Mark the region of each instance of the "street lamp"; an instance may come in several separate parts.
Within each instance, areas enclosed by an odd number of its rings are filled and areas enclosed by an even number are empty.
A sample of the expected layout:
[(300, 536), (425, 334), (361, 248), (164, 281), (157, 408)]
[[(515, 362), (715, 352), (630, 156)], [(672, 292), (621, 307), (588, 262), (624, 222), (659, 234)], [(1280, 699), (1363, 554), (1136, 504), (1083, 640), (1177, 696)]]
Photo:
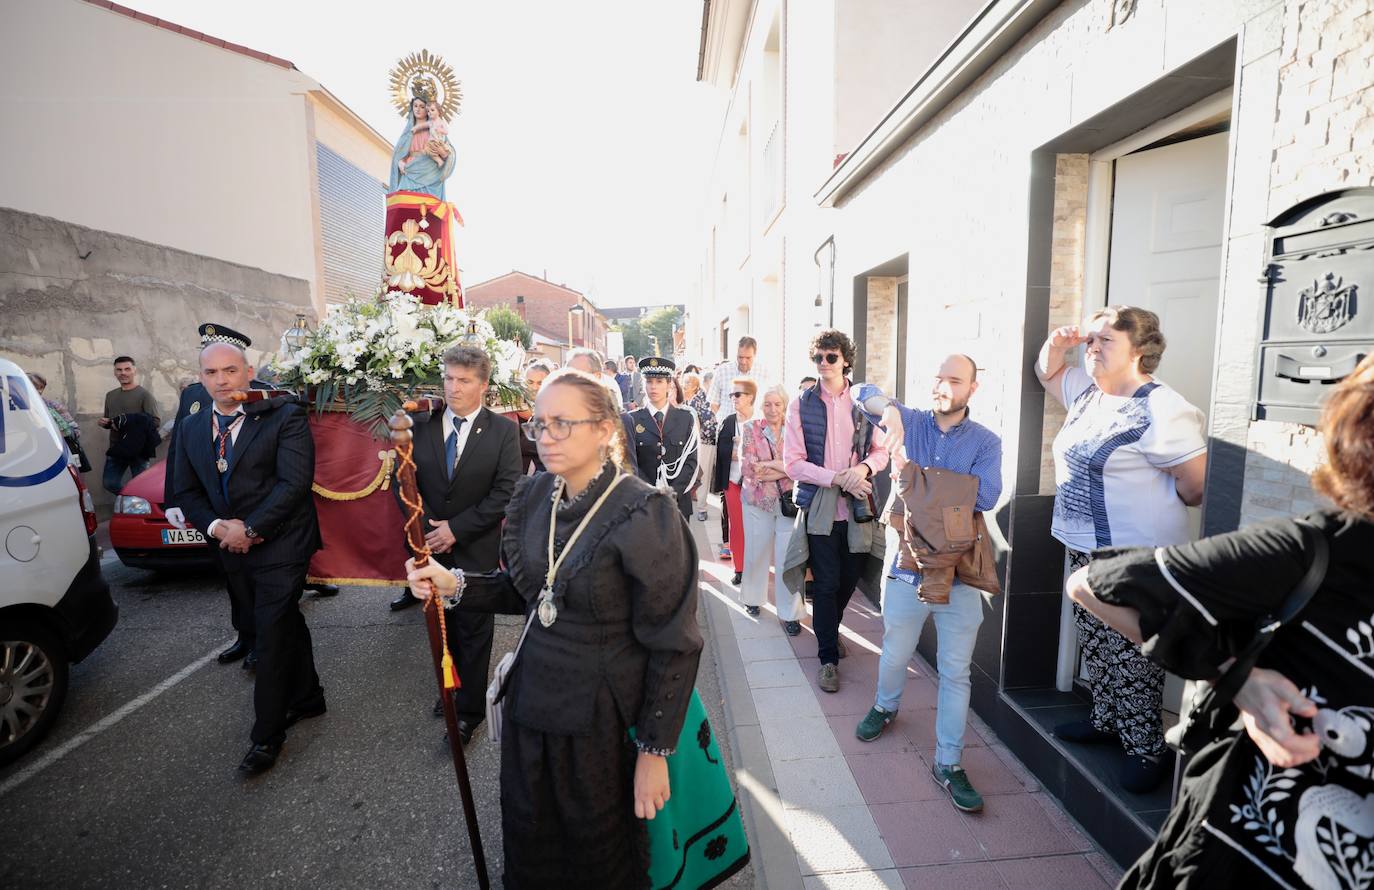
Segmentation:
[[(568, 350), (572, 349), (574, 344), (573, 337), (573, 319), (575, 315), (580, 319), (585, 314), (585, 310), (580, 303), (575, 303), (568, 311)], [(566, 365), (567, 355), (565, 350), (564, 363)]]

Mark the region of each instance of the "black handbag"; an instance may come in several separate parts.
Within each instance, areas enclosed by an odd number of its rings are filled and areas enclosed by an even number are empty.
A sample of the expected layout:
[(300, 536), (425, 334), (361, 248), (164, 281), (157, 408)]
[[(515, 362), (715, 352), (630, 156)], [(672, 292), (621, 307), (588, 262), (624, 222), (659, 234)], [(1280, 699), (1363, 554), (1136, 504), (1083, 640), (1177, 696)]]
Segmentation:
[[(793, 493), (791, 489), (784, 490), (781, 485), (780, 480), (774, 480), (779, 494), (779, 502), (783, 515), (788, 518), (794, 518), (798, 513), (798, 509), (795, 503)], [(769, 441), (770, 459), (776, 459), (776, 453)]]
[(1280, 628), (1286, 625), (1308, 604), (1325, 577), (1329, 561), (1329, 544), (1324, 533), (1307, 522), (1297, 520), (1307, 546), (1312, 554), (1312, 560), (1300, 582), (1282, 603), (1275, 614), (1261, 616), (1257, 621), (1254, 636), (1226, 670), (1213, 684), (1202, 688), (1194, 695), (1192, 709), (1182, 716), (1178, 724), (1166, 733), (1168, 743), (1185, 754), (1192, 754), (1226, 734), (1240, 715), (1232, 701), (1248, 678), (1260, 655)]

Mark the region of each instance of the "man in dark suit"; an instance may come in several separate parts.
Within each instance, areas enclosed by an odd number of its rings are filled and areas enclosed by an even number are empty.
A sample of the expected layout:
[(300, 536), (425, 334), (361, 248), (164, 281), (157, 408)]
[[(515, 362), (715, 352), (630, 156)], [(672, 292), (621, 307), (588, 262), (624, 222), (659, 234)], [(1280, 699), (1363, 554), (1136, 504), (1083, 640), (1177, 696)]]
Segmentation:
[(630, 461), (639, 477), (654, 485), (665, 484), (674, 491), (678, 505), (684, 516), (691, 520), (691, 498), (687, 493), (695, 481), (698, 462), (698, 439), (693, 411), (670, 404), (668, 396), (675, 370), (674, 362), (667, 358), (652, 356), (644, 359), (638, 368), (643, 376), (646, 405), (621, 415), (625, 430)]
[(176, 501), (192, 525), (218, 543), (221, 564), (240, 613), (251, 611), (258, 665), (254, 697), (256, 719), (250, 735), (252, 745), (238, 768), (253, 775), (273, 767), (284, 742), (286, 729), (299, 720), (324, 714), (325, 700), (315, 668), (310, 633), (298, 606), (310, 557), (322, 545), (311, 491), (314, 469), (314, 445), (304, 409), (289, 396), (243, 403), (233, 401), (233, 392), (248, 388), (253, 372), (242, 349), (231, 343), (212, 343), (200, 352), (201, 378), (212, 404), (186, 418), (176, 455)]
[[(213, 401), (202, 382), (195, 382), (183, 388), (168, 444), (164, 468), (164, 490), (163, 511), (169, 522), (178, 529), (190, 527), (185, 515), (175, 496), (176, 484), (178, 432), (187, 418), (204, 410), (210, 410)], [(232, 625), (237, 634), (235, 642), (218, 656), (218, 661), (225, 665), (244, 658), (244, 668), (250, 670), (256, 668), (256, 657), (253, 651), (254, 634), (251, 607), (244, 611), (235, 604), (243, 601), (243, 597), (235, 597), (231, 589), (230, 593)], [(244, 352), (251, 344), (250, 337), (223, 325), (205, 322), (198, 329), (202, 349), (213, 343), (227, 343)], [(306, 589), (314, 589), (319, 596), (332, 596), (338, 594), (338, 586), (307, 582)], [(253, 377), (246, 388), (268, 390), (273, 386)]]
[[(517, 424), (483, 407), (492, 365), (484, 350), (460, 344), (444, 352), (444, 388), (446, 405), (415, 426), (414, 452), (417, 486), (423, 506), (427, 545), (442, 566), (476, 572), (496, 570), (500, 559), (501, 524), (522, 468)], [(485, 692), (489, 679), (494, 623), (493, 614), (451, 612), (446, 622), (449, 649), (456, 661), (461, 687), (455, 695), (460, 739), (465, 745), (485, 715)], [(418, 601), (406, 589), (391, 606), (394, 610)]]

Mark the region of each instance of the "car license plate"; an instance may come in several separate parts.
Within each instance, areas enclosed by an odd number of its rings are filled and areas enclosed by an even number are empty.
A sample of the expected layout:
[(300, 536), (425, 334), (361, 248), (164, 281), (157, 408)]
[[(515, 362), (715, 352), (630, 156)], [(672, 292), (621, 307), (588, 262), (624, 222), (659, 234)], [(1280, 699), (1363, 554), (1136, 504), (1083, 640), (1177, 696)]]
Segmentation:
[(167, 545), (186, 545), (205, 544), (205, 538), (197, 529), (162, 529), (162, 542)]

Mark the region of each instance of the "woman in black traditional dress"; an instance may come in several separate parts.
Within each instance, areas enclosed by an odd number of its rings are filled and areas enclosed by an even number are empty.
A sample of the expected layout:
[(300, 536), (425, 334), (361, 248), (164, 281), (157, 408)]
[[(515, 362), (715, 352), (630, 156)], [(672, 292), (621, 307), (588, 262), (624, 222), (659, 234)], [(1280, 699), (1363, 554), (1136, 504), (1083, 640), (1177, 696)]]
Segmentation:
[[(1371, 356), (1331, 393), (1321, 422), (1328, 462), (1314, 476), (1315, 485), (1335, 506), (1305, 516), (1304, 527), (1291, 519), (1258, 523), (1236, 532), (1171, 547), (1097, 550), (1092, 563), (1069, 578), (1069, 595), (1102, 620), (1144, 647), (1145, 654), (1184, 677), (1211, 681), (1283, 604), (1313, 561), (1306, 535), (1325, 535), (1331, 556), (1324, 578), (1308, 604), (1274, 634), (1236, 703), (1243, 710), (1248, 734), (1227, 734), (1196, 753), (1186, 769), (1179, 797), (1155, 843), (1122, 879), (1122, 888), (1312, 887), (1321, 890), (1346, 890), (1374, 886), (1374, 593), (1374, 360)], [(1255, 688), (1260, 680), (1279, 694)]]
[[(507, 723), (502, 738), (501, 794), (506, 887), (638, 888), (649, 884), (646, 822), (660, 811), (670, 796), (667, 757), (676, 746), (693, 692), (702, 640), (697, 623), (697, 551), (674, 499), (624, 471), (622, 425), (604, 385), (584, 373), (563, 369), (545, 380), (526, 430), (534, 437), (547, 473), (521, 479), (511, 502), (503, 534), (504, 572), (492, 577), (466, 577), (457, 608), (531, 615), (506, 691)], [(458, 588), (459, 577), (434, 564), (417, 570), (408, 563), (414, 593), (425, 598), (434, 586), (442, 596)]]

